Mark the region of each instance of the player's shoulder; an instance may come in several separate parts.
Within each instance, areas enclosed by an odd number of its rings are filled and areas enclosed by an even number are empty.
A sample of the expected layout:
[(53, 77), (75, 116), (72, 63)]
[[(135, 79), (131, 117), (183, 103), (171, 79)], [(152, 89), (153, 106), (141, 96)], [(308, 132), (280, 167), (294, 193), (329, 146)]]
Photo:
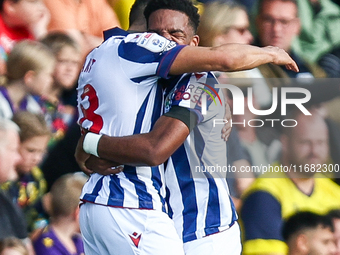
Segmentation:
[(122, 38), (130, 34), (129, 33), (129, 32), (122, 29), (118, 27), (116, 27), (103, 31), (104, 41), (106, 41), (110, 39), (111, 38), (118, 36), (122, 37)]
[(127, 31), (117, 28), (115, 28), (110, 30), (104, 31), (104, 41), (100, 46), (105, 52), (107, 47), (111, 47), (113, 45), (119, 45), (119, 50), (121, 54), (126, 55), (132, 54), (133, 55), (139, 55), (144, 54), (147, 52), (153, 54), (155, 53), (158, 54), (169, 51), (173, 49), (177, 46), (182, 48), (182, 46), (178, 46), (176, 42), (167, 39), (155, 33), (146, 32), (140, 33), (128, 33)]
[(212, 86), (215, 87), (215, 85), (219, 83), (218, 81), (212, 72), (197, 72), (193, 73), (187, 73), (183, 74), (179, 80), (176, 85), (178, 87), (183, 85), (183, 82), (187, 83), (187, 86), (191, 85), (191, 88), (196, 87), (201, 87), (207, 85), (207, 84)]
[(140, 47), (152, 52), (156, 53), (161, 52), (168, 51), (177, 46), (177, 44), (173, 41), (171, 41), (155, 33), (146, 32), (144, 33), (133, 33), (126, 36), (124, 40), (125, 43), (131, 43), (135, 44)]

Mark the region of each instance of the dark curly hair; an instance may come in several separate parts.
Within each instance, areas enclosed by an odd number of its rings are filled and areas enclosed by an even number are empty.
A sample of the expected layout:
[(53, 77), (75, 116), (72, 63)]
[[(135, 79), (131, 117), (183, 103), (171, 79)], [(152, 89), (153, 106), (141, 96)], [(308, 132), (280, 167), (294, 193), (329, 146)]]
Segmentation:
[(148, 20), (151, 14), (156, 11), (162, 9), (168, 9), (181, 12), (187, 15), (189, 19), (189, 24), (193, 29), (195, 33), (196, 33), (199, 23), (200, 15), (199, 17), (198, 10), (193, 4), (190, 0), (151, 0), (146, 7), (144, 11), (144, 15), (148, 25)]

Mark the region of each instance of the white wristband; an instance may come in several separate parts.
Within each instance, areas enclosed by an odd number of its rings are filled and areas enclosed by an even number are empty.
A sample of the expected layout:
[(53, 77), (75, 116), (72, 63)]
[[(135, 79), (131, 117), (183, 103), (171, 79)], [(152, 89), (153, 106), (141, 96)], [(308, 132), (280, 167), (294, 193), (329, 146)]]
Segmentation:
[(98, 146), (99, 141), (102, 135), (100, 134), (90, 133), (90, 132), (86, 134), (83, 143), (83, 148), (85, 152), (93, 155), (99, 157), (97, 152)]

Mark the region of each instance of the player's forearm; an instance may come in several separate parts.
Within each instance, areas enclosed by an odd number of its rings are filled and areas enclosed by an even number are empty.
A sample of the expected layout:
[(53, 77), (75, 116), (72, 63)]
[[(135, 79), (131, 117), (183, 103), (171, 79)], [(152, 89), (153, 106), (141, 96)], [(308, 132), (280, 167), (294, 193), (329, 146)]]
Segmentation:
[(226, 44), (221, 46), (209, 48), (203, 47), (192, 47), (188, 46), (181, 50), (170, 69), (170, 74), (176, 75), (185, 72), (218, 71), (237, 71), (251, 69), (260, 65), (268, 63), (271, 63), (279, 65), (286, 65), (287, 68), (296, 71), (298, 71), (297, 65), (289, 56), (285, 51), (276, 47), (265, 47), (261, 48), (256, 46), (237, 44)]
[(122, 164), (133, 165), (154, 165), (154, 162), (151, 161), (153, 152), (153, 141), (150, 141), (147, 134), (143, 135), (139, 135), (124, 137), (116, 137), (102, 136), (98, 144), (98, 153), (99, 157), (107, 160), (114, 161), (118, 162)]
[(98, 142), (97, 151), (99, 157), (108, 160), (117, 162), (128, 165), (145, 165), (154, 166), (162, 163), (169, 158), (172, 154), (184, 141), (189, 134), (189, 130), (185, 124), (182, 121), (168, 117), (162, 116), (156, 123), (153, 129), (150, 133), (133, 135), (134, 136), (116, 137), (111, 137), (103, 135)]
[(166, 161), (175, 150), (168, 149), (166, 145), (161, 143), (154, 138), (149, 132), (148, 134), (144, 134), (121, 138), (117, 137), (113, 137), (103, 136), (100, 141), (98, 147), (98, 153), (99, 157), (105, 159), (118, 162), (125, 165), (140, 166), (155, 166), (160, 164)]

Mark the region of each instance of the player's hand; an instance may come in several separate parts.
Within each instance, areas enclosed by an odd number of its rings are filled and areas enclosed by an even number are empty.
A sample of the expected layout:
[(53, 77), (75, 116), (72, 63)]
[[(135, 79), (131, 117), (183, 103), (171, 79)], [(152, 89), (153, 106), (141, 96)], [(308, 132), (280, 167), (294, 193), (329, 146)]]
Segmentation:
[(224, 120), (228, 120), (227, 121), (223, 127), (221, 132), (222, 134), (222, 136), (221, 136), (223, 140), (227, 141), (230, 135), (232, 128), (231, 121), (232, 115), (231, 117), (231, 112), (230, 107), (228, 103), (225, 103), (225, 111)]
[(272, 52), (274, 57), (273, 64), (280, 65), (285, 65), (285, 67), (289, 70), (296, 71), (294, 72), (299, 72), (299, 69), (295, 61), (291, 58), (287, 52), (280, 48), (271, 46), (264, 47), (265, 50)]
[(75, 156), (76, 161), (83, 172), (87, 175), (89, 175), (93, 173), (93, 171), (92, 171), (85, 166), (85, 163), (90, 156), (90, 154), (86, 153), (83, 149), (83, 143), (85, 135), (83, 134), (78, 141), (74, 156)]
[(122, 166), (117, 163), (98, 158), (90, 154), (86, 153), (83, 149), (83, 145), (85, 134), (83, 134), (78, 141), (75, 153), (75, 158), (78, 164), (81, 169), (85, 174), (90, 175), (94, 173), (95, 172), (100, 174), (105, 175), (115, 174), (120, 172), (123, 171), (123, 166)]
[(119, 164), (115, 162), (110, 161), (96, 157), (97, 156), (90, 155), (90, 157), (86, 160), (85, 165), (87, 169), (91, 169), (91, 171), (98, 173), (102, 175), (118, 174), (124, 170), (124, 166)]

